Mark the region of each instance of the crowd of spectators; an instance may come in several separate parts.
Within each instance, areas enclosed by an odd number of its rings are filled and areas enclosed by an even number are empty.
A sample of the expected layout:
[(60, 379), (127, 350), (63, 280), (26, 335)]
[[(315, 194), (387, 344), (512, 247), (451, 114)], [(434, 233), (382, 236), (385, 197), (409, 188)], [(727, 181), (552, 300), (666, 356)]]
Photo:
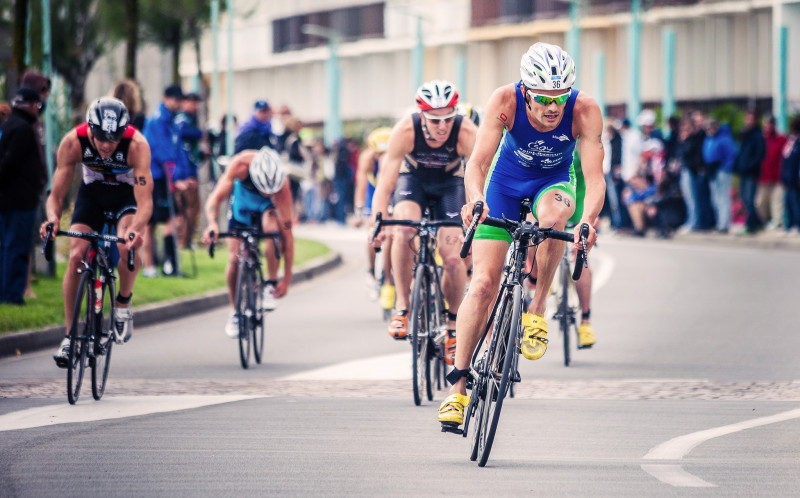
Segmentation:
[(800, 226), (800, 199), (798, 195), (800, 159), (800, 116), (790, 122), (788, 137), (777, 132), (774, 117), (768, 116), (762, 121), (753, 110), (746, 110), (742, 129), (735, 135), (730, 123), (721, 122), (696, 110), (668, 118), (666, 137), (658, 127), (654, 110), (644, 109), (635, 120), (608, 121), (603, 138), (606, 149), (604, 165), (607, 187), (606, 202), (601, 215), (607, 218), (611, 229), (619, 233), (643, 237), (650, 229), (659, 237), (670, 237), (673, 233), (706, 232), (753, 234), (765, 230), (796, 235)]

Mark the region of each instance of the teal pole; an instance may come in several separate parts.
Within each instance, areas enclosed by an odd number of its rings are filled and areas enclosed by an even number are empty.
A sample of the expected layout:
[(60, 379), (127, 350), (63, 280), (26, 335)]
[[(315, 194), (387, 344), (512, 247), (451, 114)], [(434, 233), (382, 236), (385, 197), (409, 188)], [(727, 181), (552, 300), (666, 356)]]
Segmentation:
[(416, 28), (416, 43), (412, 53), (412, 95), (422, 85), (423, 81), (424, 51), (424, 43), (422, 29), (422, 16), (416, 14), (416, 19), (417, 23)]
[[(49, 78), (52, 78), (52, 53), (51, 30), (50, 0), (42, 0), (42, 66), (43, 74)], [(45, 133), (45, 158), (48, 174), (48, 190), (51, 190), (54, 164), (54, 160), (52, 152), (55, 141), (54, 137), (55, 125), (53, 111), (53, 105), (48, 105), (45, 110), (45, 125), (44, 129)]]
[(328, 38), (328, 45), (330, 52), (327, 64), (328, 98), (328, 118), (325, 123), (324, 130), (324, 137), (326, 146), (331, 147), (335, 141), (342, 137), (342, 122), (340, 114), (340, 70), (338, 62), (339, 33), (331, 33)]
[(467, 70), (467, 64), (465, 52), (466, 52), (466, 46), (462, 46), (457, 49), (458, 52), (456, 56), (455, 63), (456, 87), (461, 96), (461, 99), (466, 100), (467, 91), (466, 86), (467, 76), (466, 78)]
[[(27, 7), (26, 27), (25, 36), (26, 41), (25, 48), (26, 46), (24, 62), (26, 67), (31, 65), (31, 28), (30, 28), (32, 13), (32, 7), (31, 2), (28, 2)], [(20, 87), (21, 85), (21, 75), (17, 75), (20, 81)]]
[(674, 114), (676, 109), (674, 93), (675, 65), (675, 48), (676, 34), (674, 30), (670, 29), (664, 29), (662, 33), (663, 41), (663, 63), (664, 73), (664, 89), (662, 101), (662, 117), (664, 126), (668, 118)]
[(233, 30), (234, 0), (227, 0), (228, 34), (227, 32), (228, 44), (227, 50), (228, 64), (226, 82), (227, 101), (226, 122), (226, 145), (227, 155), (232, 156), (234, 151), (234, 146), (235, 134), (233, 118), (233, 87), (234, 83), (233, 64)]
[(605, 118), (606, 114), (605, 78), (605, 68), (606, 62), (604, 53), (602, 52), (596, 54), (595, 63), (595, 72), (597, 80), (596, 83), (597, 93), (595, 96), (596, 101), (601, 111), (601, 115)]
[(628, 35), (629, 77), (629, 92), (627, 106), (627, 116), (632, 122), (636, 119), (641, 109), (640, 92), (640, 46), (641, 24), (640, 14), (641, 6), (641, 0), (631, 0), (631, 10), (632, 20), (629, 26)]
[(788, 119), (786, 111), (787, 93), (787, 59), (788, 29), (785, 25), (778, 28), (777, 60), (777, 93), (773, 102), (773, 113), (775, 117), (778, 130), (785, 133), (788, 128)]
[(218, 45), (219, 39), (219, 0), (212, 0), (211, 7), (212, 52), (213, 60), (211, 88), (211, 97), (210, 122), (215, 128), (219, 123), (219, 49)]
[[(567, 34), (566, 46), (566, 50), (570, 55), (577, 66), (580, 67), (580, 28), (579, 23), (580, 5), (579, 0), (570, 0), (569, 14), (570, 20), (570, 28)], [(579, 69), (576, 73), (576, 81), (575, 86), (579, 88), (579, 83), (582, 72)]]

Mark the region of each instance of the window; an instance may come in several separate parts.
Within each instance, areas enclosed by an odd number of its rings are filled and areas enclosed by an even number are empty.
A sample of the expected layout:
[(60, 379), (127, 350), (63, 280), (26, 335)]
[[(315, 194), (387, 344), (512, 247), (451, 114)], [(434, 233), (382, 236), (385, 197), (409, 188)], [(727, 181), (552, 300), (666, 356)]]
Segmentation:
[(329, 28), (339, 33), (342, 37), (342, 41), (353, 41), (364, 38), (384, 38), (384, 18), (385, 2), (373, 4), (322, 11), (273, 20), (273, 52), (282, 52), (317, 46), (325, 44), (327, 40), (323, 37), (303, 34), (301, 29), (304, 24), (311, 24)]

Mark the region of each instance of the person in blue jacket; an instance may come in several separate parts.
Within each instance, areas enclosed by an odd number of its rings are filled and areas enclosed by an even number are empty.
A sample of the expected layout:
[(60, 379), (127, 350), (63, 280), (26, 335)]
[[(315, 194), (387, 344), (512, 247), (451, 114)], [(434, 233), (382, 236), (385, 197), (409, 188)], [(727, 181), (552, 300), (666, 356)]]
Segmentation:
[(710, 119), (706, 127), (706, 136), (703, 143), (703, 158), (706, 165), (709, 178), (712, 202), (716, 219), (716, 230), (723, 233), (729, 230), (731, 215), (731, 183), (734, 166), (738, 152), (736, 144), (732, 136), (730, 127), (726, 124), (721, 125), (716, 120)]
[(171, 214), (175, 212), (174, 202), (172, 198), (173, 180), (176, 171), (180, 174), (188, 170), (187, 159), (182, 147), (179, 128), (175, 125), (174, 120), (184, 98), (180, 85), (172, 84), (165, 89), (162, 101), (156, 111), (146, 121), (143, 133), (151, 148), (151, 171), (153, 178), (153, 213), (146, 232), (142, 253), (144, 262), (143, 277), (157, 277), (155, 266), (155, 225), (163, 223), (162, 235), (164, 239), (164, 258), (163, 271), (165, 275), (174, 275), (176, 266), (176, 249)]
[(179, 131), (182, 150), (186, 160), (177, 164), (186, 166), (177, 169), (173, 178), (175, 189), (175, 201), (177, 209), (181, 214), (178, 220), (179, 225), (177, 229), (181, 248), (190, 247), (195, 230), (200, 209), (198, 174), (198, 167), (202, 159), (199, 143), (204, 133), (199, 126), (197, 112), (201, 97), (196, 93), (190, 93), (185, 96), (180, 111), (176, 116), (174, 121)]

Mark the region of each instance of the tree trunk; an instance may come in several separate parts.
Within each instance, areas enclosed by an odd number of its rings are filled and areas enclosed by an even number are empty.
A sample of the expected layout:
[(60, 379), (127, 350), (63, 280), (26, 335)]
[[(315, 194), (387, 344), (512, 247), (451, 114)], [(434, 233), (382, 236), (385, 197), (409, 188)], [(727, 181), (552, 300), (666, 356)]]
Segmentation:
[(28, 6), (29, 0), (14, 0), (14, 20), (12, 40), (13, 40), (13, 68), (16, 70), (14, 75), (9, 74), (9, 81), (7, 81), (7, 91), (11, 96), (15, 92), (19, 85), (26, 68), (25, 64), (27, 29)]
[(139, 9), (138, 0), (125, 0), (125, 12), (126, 18), (125, 22), (126, 26), (126, 49), (125, 72), (125, 77), (136, 80), (136, 59), (138, 48), (138, 27)]
[(180, 52), (181, 46), (182, 37), (180, 35), (180, 28), (178, 27), (175, 31), (172, 41), (173, 75), (173, 82), (178, 84), (182, 83), (181, 82), (179, 71)]

